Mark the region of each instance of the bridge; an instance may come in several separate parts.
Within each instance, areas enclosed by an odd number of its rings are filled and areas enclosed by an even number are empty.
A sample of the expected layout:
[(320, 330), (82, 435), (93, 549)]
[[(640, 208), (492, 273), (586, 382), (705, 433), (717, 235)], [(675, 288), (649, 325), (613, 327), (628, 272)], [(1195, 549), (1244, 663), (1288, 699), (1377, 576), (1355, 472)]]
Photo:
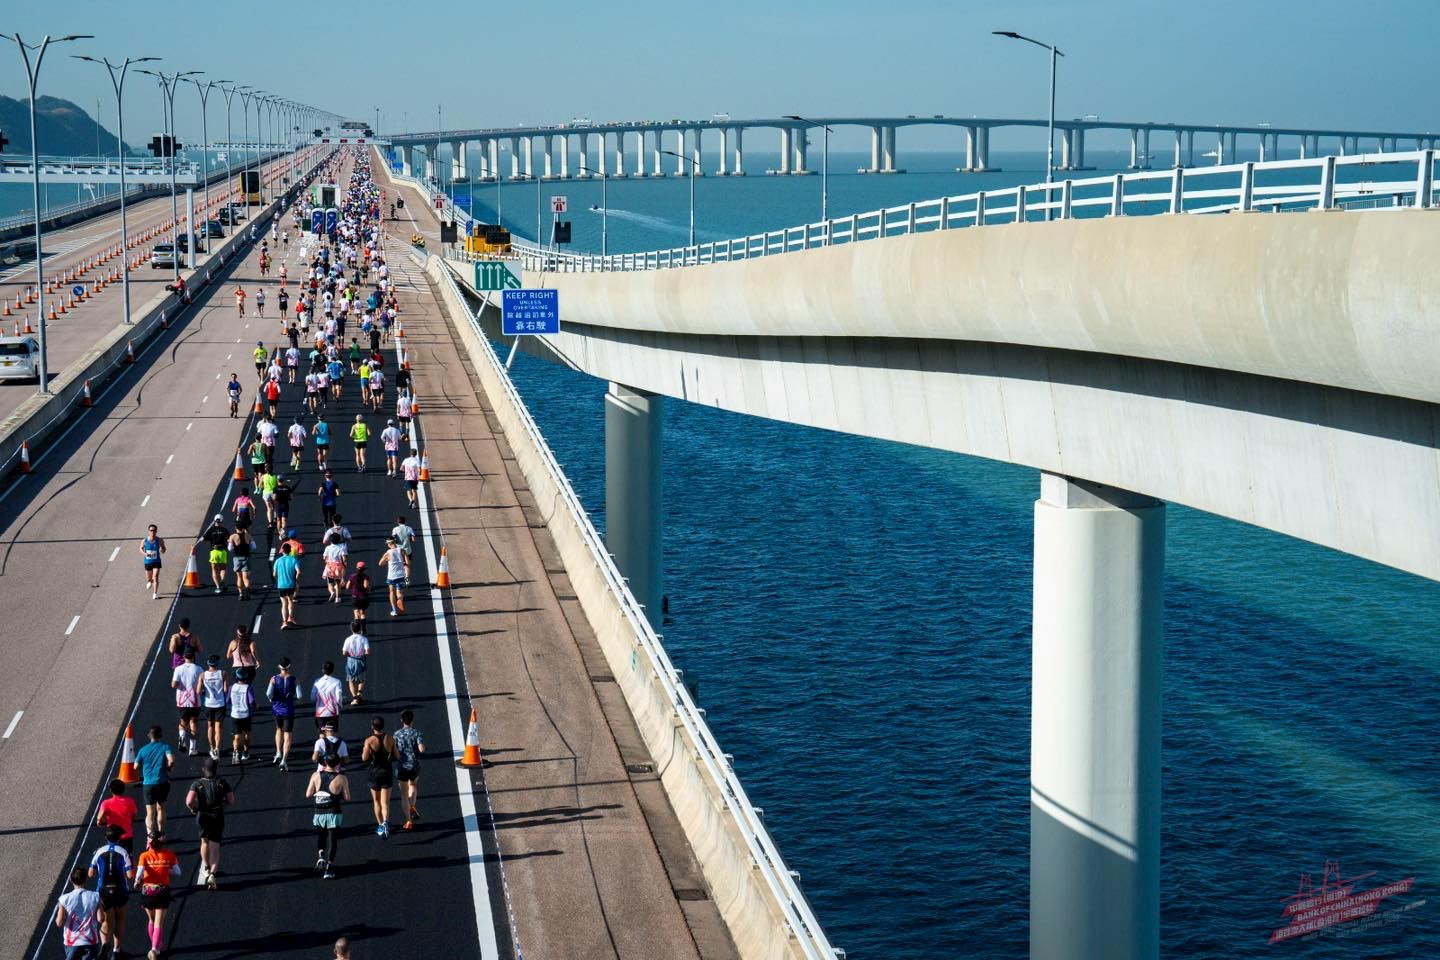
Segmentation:
[[(871, 132), (870, 163), (858, 172), (870, 174), (897, 174), (897, 130), (930, 125), (962, 129), (966, 159), (960, 172), (993, 172), (989, 134), (999, 128), (1046, 128), (1046, 119), (933, 116), (925, 117), (816, 117), (802, 123), (793, 118), (621, 121), (600, 124), (584, 121), (547, 125), (397, 133), (388, 138), (399, 149), (403, 173), (433, 180), (438, 174), (438, 153), (448, 144), (452, 181), (559, 179), (627, 176), (627, 154), (634, 158), (629, 177), (664, 177), (669, 156), (675, 175), (704, 174), (703, 139), (708, 131), (716, 145), (714, 176), (744, 176), (744, 133), (753, 130), (774, 130), (778, 136), (779, 168), (765, 172), (778, 175), (810, 175), (807, 127), (863, 127)], [(1197, 156), (1212, 156), (1217, 166), (1239, 158), (1238, 150), (1253, 142), (1261, 161), (1281, 159), (1282, 149), (1292, 149), (1298, 158), (1317, 157), (1332, 146), (1341, 156), (1365, 152), (1394, 152), (1409, 144), (1418, 149), (1433, 148), (1440, 134), (1424, 131), (1320, 129), (1289, 126), (1122, 121), (1081, 118), (1055, 121), (1060, 141), (1058, 170), (1086, 170), (1086, 136), (1098, 131), (1129, 134), (1131, 170), (1152, 167), (1152, 134), (1169, 135), (1172, 167), (1196, 166), (1196, 137), (1212, 137), (1213, 149)], [(478, 170), (471, 176), (470, 153), (477, 154)], [(509, 150), (508, 177), (500, 153)], [(674, 149), (663, 146), (668, 135)]]
[[(667, 399), (1006, 461), (1036, 469), (1031, 757), (1031, 956), (1036, 958), (1159, 957), (1160, 741), (1165, 502), (1181, 503), (1440, 580), (1440, 365), (1433, 343), (1436, 282), (1428, 261), (1440, 238), (1433, 149), (1130, 174), (953, 197), (693, 247), (610, 256), (568, 255), (522, 243), (515, 266), (525, 287), (557, 288), (563, 325), (559, 336), (516, 338), (516, 347), (609, 381), (605, 415), (607, 543), (641, 603), (652, 609), (662, 598), (661, 411)], [(473, 262), (446, 261), (479, 332), (502, 341), (496, 295), (473, 288)]]

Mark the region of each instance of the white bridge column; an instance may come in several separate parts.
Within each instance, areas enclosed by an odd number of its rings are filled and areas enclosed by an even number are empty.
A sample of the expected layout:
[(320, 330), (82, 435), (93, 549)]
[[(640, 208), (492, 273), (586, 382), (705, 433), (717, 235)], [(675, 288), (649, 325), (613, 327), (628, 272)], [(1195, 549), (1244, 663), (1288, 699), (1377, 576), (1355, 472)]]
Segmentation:
[(718, 129), (719, 137), (719, 161), (717, 174), (724, 177), (727, 173), (728, 132), (727, 128), (722, 127)]
[(401, 172), (403, 176), (412, 177), (413, 173), (412, 155), (413, 149), (408, 147), (403, 146), (399, 148), (399, 153), (401, 164)]
[(896, 127), (887, 125), (882, 132), (882, 152), (883, 168), (885, 172), (892, 174), (895, 170), (895, 141)]
[(662, 512), (661, 431), (662, 397), (611, 382), (605, 398), (605, 431), (606, 545), (637, 600), (644, 605), (654, 625), (660, 622), (663, 592), (662, 567)]
[(516, 137), (512, 137), (510, 143), (510, 151), (511, 167), (510, 180), (518, 180), (520, 176), (519, 166), (520, 154), (520, 138)]
[(738, 127), (734, 129), (734, 145), (733, 168), (732, 175), (736, 176), (740, 176), (744, 175), (743, 166), (743, 136), (744, 128)]
[(977, 127), (966, 127), (965, 154), (965, 158), (963, 170), (969, 173), (975, 169), (976, 151), (978, 135)]
[(1073, 151), (1073, 138), (1075, 131), (1069, 128), (1062, 128), (1061, 132), (1061, 161), (1059, 165), (1059, 169), (1068, 171), (1073, 169), (1072, 163)]
[(880, 171), (881, 167), (881, 127), (877, 126), (872, 126), (871, 131), (872, 135), (871, 142), (871, 157), (868, 173), (876, 173)]
[(601, 178), (607, 177), (608, 136), (604, 131), (598, 134), (598, 146), (597, 150), (598, 166), (598, 173)]
[(779, 174), (788, 174), (790, 171), (790, 163), (792, 151), (791, 141), (792, 139), (790, 128), (781, 127), (779, 132), (780, 134), (780, 159)]
[(499, 143), (498, 139), (490, 139), (487, 145), (489, 160), (489, 174), (498, 182), (501, 178), (501, 172), (499, 162)]
[(1076, 131), (1076, 170), (1086, 170), (1085, 149), (1085, 141), (1086, 131), (1083, 127)]
[(590, 137), (589, 133), (582, 132), (579, 136), (578, 149), (578, 160), (580, 169), (577, 172), (577, 178), (585, 179), (591, 176), (588, 157), (588, 145)]
[(702, 128), (694, 128), (693, 133), (691, 155), (694, 175), (698, 177), (704, 177), (702, 149)]
[(451, 143), (452, 154), (451, 165), (451, 183), (468, 181), (468, 166), (466, 153), (468, 145), (464, 140)]
[(554, 160), (554, 136), (547, 134), (541, 138), (544, 147), (543, 170), (542, 178), (548, 180), (553, 179), (555, 167)]
[(1139, 140), (1139, 131), (1136, 129), (1131, 129), (1130, 134), (1130, 158), (1128, 168), (1132, 170), (1138, 169), (1139, 153), (1138, 138)]
[(807, 166), (808, 140), (808, 130), (804, 128), (795, 128), (792, 134), (792, 141), (795, 150), (793, 168), (793, 173), (802, 175), (808, 173)]
[(1159, 953), (1159, 874), (1165, 505), (1145, 496), (1052, 474), (1041, 474), (1041, 495), (1035, 506), (1032, 674), (1031, 772), (1030, 960), (1157, 960)]
[(985, 172), (989, 167), (989, 141), (990, 127), (979, 127), (978, 132), (978, 145), (975, 172)]
[(675, 148), (673, 152), (676, 156), (676, 176), (684, 176), (688, 174), (685, 165), (684, 157), (685, 153), (685, 131), (683, 129), (674, 131), (675, 135)]
[(663, 133), (659, 130), (653, 131), (652, 152), (652, 177), (664, 177), (662, 154), (663, 145), (662, 141)]
[(522, 138), (523, 144), (523, 162), (525, 178), (528, 180), (534, 178), (534, 149), (535, 145), (533, 136), (526, 136)]
[(635, 176), (644, 178), (645, 174), (645, 134), (644, 130), (637, 130), (636, 133)]
[(560, 172), (559, 174), (561, 179), (569, 179), (570, 136), (566, 134), (559, 135), (560, 153)]
[(617, 177), (625, 177), (624, 168), (624, 131), (617, 131), (616, 135), (614, 159), (615, 163), (614, 168), (614, 175)]

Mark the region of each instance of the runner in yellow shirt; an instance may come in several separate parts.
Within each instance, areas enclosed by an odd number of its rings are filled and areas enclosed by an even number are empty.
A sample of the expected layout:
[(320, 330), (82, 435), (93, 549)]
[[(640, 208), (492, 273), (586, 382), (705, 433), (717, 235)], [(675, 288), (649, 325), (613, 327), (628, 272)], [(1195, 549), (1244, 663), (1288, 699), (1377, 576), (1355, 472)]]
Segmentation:
[(369, 430), (363, 420), (363, 416), (356, 414), (355, 422), (350, 431), (350, 436), (354, 445), (356, 467), (358, 472), (364, 472), (366, 464), (366, 446), (368, 442)]

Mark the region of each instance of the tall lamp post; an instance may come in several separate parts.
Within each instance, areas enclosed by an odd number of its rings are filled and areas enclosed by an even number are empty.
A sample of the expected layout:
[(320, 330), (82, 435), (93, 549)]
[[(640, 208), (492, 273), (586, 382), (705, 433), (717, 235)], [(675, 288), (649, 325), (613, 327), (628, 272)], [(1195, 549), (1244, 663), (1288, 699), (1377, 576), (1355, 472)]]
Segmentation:
[[(176, 159), (174, 147), (174, 95), (180, 79), (199, 74), (203, 71), (177, 72), (167, 76), (161, 71), (142, 70), (138, 71), (156, 77), (163, 92), (165, 111), (165, 135), (171, 138), (168, 149), (171, 186), (172, 212), (172, 246), (173, 280), (179, 281), (179, 230), (176, 182)], [(192, 235), (187, 241), (187, 248), (192, 254), (195, 243), (193, 224), (187, 224), (187, 229)]]
[(1053, 211), (1051, 206), (1054, 165), (1054, 135), (1057, 59), (1065, 55), (1055, 46), (1012, 31), (991, 31), (995, 35), (1022, 41), (1050, 50), (1050, 80), (1049, 121), (1047, 131), (1047, 140), (1046, 209), (1046, 219), (1049, 220)]
[(230, 82), (222, 80), (208, 80), (203, 84), (199, 81), (192, 78), (187, 78), (196, 88), (202, 103), (202, 138), (203, 142), (202, 163), (202, 175), (204, 183), (204, 205), (205, 215), (204, 219), (208, 221), (210, 214), (209, 172), (208, 167), (210, 148), (208, 137), (208, 96), (212, 88)]
[[(250, 168), (251, 155), (248, 120), (248, 105), (258, 95), (256, 91), (247, 85), (236, 88), (242, 98), (242, 113), (244, 120), (244, 164), (242, 172), (242, 180), (248, 180), (248, 175)], [(245, 208), (245, 218), (249, 219), (248, 183), (243, 183), (242, 188), (242, 204)], [(257, 110), (257, 124), (258, 122), (258, 108)]]
[[(127, 225), (123, 114), (123, 90), (128, 67), (133, 64), (156, 61), (161, 58), (153, 57), (127, 58), (117, 66), (106, 59), (80, 55), (74, 58), (102, 65), (107, 68), (116, 97), (118, 130), (117, 134), (121, 144), (121, 154), (119, 162), (120, 190), (120, 222), (122, 237), (122, 250), (128, 250), (128, 230)], [(124, 322), (129, 325), (132, 321), (128, 262), (122, 270), (122, 291)]]
[(694, 157), (687, 157), (680, 153), (668, 150), (661, 150), (661, 153), (673, 156), (690, 164), (690, 202), (689, 225), (689, 246), (694, 247), (696, 242), (695, 229), (695, 179), (698, 163)]
[[(233, 161), (234, 145), (232, 129), (232, 118), (231, 113), (233, 101), (237, 88), (233, 81), (218, 81), (217, 85), (226, 99), (226, 174), (228, 183), (230, 174), (233, 169)], [(231, 84), (228, 88), (224, 84)]]
[[(32, 173), (38, 302), (39, 359), (38, 366), (38, 393), (44, 395), (49, 393), (47, 364), (43, 250), (42, 243), (41, 213), (36, 111), (36, 90), (39, 72), (45, 51), (51, 43), (65, 42), (82, 39), (92, 39), (92, 35), (69, 35), (57, 38), (45, 36), (39, 44), (28, 44), (18, 34), (0, 34), (0, 38), (13, 40), (19, 49), (26, 69), (30, 100), (30, 125), (32, 164)], [(31, 57), (33, 51), (36, 55), (32, 64)]]
[(803, 123), (813, 127), (819, 127), (823, 132), (822, 136), (823, 142), (821, 179), (822, 187), (822, 212), (821, 219), (825, 226), (824, 242), (827, 246), (830, 241), (830, 227), (828, 215), (828, 138), (830, 131), (828, 125), (796, 115), (786, 115), (782, 118)]

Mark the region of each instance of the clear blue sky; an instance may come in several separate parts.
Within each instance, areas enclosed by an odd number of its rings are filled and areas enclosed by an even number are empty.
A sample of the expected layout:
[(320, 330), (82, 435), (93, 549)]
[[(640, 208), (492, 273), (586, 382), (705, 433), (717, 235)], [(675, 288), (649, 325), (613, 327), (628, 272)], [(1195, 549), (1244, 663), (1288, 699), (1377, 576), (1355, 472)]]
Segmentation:
[[(13, 4), (0, 18), (0, 29), (38, 40), (43, 34), (92, 33), (96, 39), (51, 48), (40, 92), (66, 97), (93, 111), (100, 95), (104, 121), (113, 128), (113, 95), (99, 67), (71, 60), (65, 54), (164, 56), (166, 69), (197, 69), (365, 119), (382, 109), (384, 126), (434, 127), (436, 102), (443, 102), (445, 127), (560, 121), (583, 115), (595, 120), (796, 114), (1044, 115), (1047, 93), (1046, 54), (1040, 49), (990, 36), (991, 29), (1014, 29), (1058, 44), (1067, 55), (1061, 62), (1058, 114), (1123, 119), (1440, 129), (1433, 93), (1433, 0), (1385, 0), (1360, 6), (1335, 0), (1210, 0), (1202, 5), (1159, 0), (778, 0), (634, 0), (483, 3), (440, 0), (406, 3), (247, 0), (174, 6), (179, 16), (161, 16), (155, 4), (68, 0), (63, 3)], [(127, 88), (127, 140), (140, 144), (160, 127), (160, 95), (147, 76)], [(13, 48), (0, 47), (0, 93), (24, 96), (23, 70)], [(177, 115), (181, 139), (199, 141), (199, 98), (187, 88)], [(955, 146), (957, 132), (904, 132), (902, 146)], [(868, 131), (839, 133), (836, 148), (868, 148)], [(211, 102), (211, 139), (224, 130), (223, 100)]]

